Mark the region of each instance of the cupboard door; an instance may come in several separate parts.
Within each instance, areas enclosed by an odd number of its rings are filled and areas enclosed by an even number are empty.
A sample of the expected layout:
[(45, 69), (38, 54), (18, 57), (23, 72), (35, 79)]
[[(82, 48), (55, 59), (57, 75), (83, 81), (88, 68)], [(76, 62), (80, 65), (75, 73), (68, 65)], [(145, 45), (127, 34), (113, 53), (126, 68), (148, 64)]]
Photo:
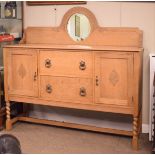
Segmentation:
[(132, 93), (133, 81), (132, 83), (133, 77), (133, 54), (131, 53), (125, 53), (125, 52), (122, 54), (118, 52), (106, 53), (96, 53), (95, 60), (95, 77), (96, 81), (95, 92), (95, 102), (107, 105), (121, 106), (130, 107), (132, 103)]
[(37, 76), (38, 78), (37, 67), (37, 52), (34, 50), (13, 49), (12, 49), (11, 49), (9, 54), (8, 65), (8, 71), (9, 93), (12, 94), (18, 95), (33, 96), (37, 96), (38, 94), (38, 83)]

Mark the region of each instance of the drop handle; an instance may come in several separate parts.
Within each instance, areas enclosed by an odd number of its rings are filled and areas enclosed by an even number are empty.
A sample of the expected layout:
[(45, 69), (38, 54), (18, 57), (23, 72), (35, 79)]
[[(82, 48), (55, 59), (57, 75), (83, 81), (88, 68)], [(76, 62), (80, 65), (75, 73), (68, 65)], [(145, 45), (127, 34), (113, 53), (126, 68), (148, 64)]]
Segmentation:
[(97, 75), (96, 78), (96, 86), (99, 86), (99, 80)]
[(81, 70), (85, 70), (86, 69), (86, 65), (85, 61), (80, 61), (79, 69)]
[(46, 68), (50, 68), (52, 65), (52, 64), (50, 59), (46, 59), (45, 62), (45, 66)]
[(83, 87), (81, 87), (80, 90), (80, 96), (84, 97), (85, 95), (86, 97), (86, 89)]
[(37, 79), (37, 72), (35, 72), (34, 75), (34, 81), (38, 80)]
[(46, 87), (46, 91), (47, 93), (51, 93), (52, 91), (52, 86), (49, 84), (47, 84)]

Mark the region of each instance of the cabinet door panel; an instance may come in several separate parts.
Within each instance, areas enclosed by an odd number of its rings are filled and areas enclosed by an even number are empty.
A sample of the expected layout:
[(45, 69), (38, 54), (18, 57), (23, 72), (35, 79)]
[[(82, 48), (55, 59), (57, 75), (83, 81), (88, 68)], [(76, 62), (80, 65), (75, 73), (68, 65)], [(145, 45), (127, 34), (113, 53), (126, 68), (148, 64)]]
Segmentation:
[(16, 49), (12, 49), (11, 51), (10, 49), (9, 60), (9, 69), (8, 67), (9, 75), (9, 93), (12, 94), (22, 95), (31, 96), (36, 96), (38, 95), (37, 80), (37, 55), (36, 51), (28, 50)]
[(40, 94), (41, 98), (46, 99), (44, 100), (60, 101), (64, 102), (81, 103), (92, 103), (92, 79), (84, 78), (75, 78), (63, 77), (41, 76), (41, 87), (40, 85), (41, 90)]
[(95, 102), (98, 103), (113, 105), (117, 106), (125, 106), (129, 107), (131, 105), (132, 101), (132, 89), (133, 83), (132, 85), (133, 73), (133, 55), (131, 54), (126, 53), (122, 54), (115, 52), (113, 53), (105, 53), (99, 54), (101, 53), (96, 53), (95, 62), (95, 77), (97, 81), (98, 79), (98, 83), (95, 88)]

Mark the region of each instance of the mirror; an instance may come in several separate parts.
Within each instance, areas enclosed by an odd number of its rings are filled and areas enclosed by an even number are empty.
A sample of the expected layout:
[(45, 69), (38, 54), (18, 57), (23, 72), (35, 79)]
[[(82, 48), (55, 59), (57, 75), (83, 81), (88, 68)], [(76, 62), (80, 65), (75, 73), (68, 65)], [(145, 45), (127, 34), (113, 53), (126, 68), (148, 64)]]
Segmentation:
[(89, 35), (91, 31), (91, 26), (89, 20), (86, 16), (82, 14), (76, 13), (77, 14), (73, 14), (69, 19), (67, 26), (67, 30), (70, 37), (75, 41), (82, 41), (86, 39)]

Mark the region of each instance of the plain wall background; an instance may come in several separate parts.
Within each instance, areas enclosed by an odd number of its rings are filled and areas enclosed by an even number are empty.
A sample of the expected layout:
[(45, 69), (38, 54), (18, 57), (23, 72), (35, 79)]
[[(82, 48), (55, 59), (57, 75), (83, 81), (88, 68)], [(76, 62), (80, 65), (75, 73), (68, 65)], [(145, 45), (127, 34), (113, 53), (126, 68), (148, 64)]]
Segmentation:
[[(88, 8), (95, 15), (99, 25), (102, 27), (139, 27), (143, 32), (143, 45), (144, 49), (143, 62), (143, 111), (142, 109), (143, 117), (143, 124), (148, 124), (149, 120), (149, 53), (155, 52), (155, 3), (151, 2), (104, 2), (90, 1), (85, 5), (56, 5), (58, 6), (53, 5), (49, 6), (27, 6), (25, 2), (24, 3), (24, 28), (28, 27), (29, 26), (48, 26), (50, 27), (59, 26), (59, 25), (64, 14), (71, 8), (76, 6), (80, 6)], [(54, 10), (56, 7), (56, 11)]]

